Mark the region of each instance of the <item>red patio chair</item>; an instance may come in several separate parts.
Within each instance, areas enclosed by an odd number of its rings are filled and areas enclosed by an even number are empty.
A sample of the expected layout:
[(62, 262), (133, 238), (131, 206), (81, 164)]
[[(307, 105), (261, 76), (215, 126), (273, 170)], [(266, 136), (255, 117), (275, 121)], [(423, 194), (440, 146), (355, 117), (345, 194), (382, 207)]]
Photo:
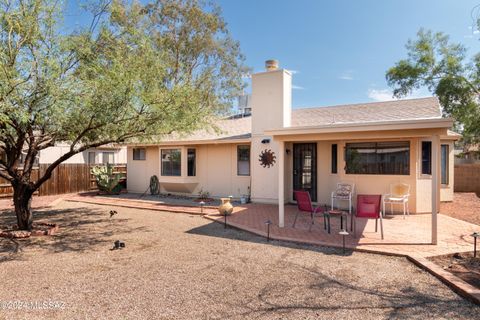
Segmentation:
[(314, 208), (311, 201), (310, 194), (306, 191), (294, 191), (295, 198), (297, 202), (298, 211), (297, 212), (295, 216), (294, 222), (292, 227), (294, 228), (297, 220), (298, 214), (301, 212), (306, 212), (310, 213), (311, 219), (311, 224), (309, 230), (310, 232), (312, 227), (314, 223), (315, 214), (321, 209), (321, 206)]
[(357, 207), (353, 221), (354, 223), (354, 235), (356, 235), (356, 222), (357, 218), (370, 219), (375, 219), (375, 232), (377, 232), (378, 226), (378, 221), (380, 218), (380, 223), (381, 237), (382, 241), (384, 239), (383, 230), (383, 224), (382, 215), (380, 211), (381, 199), (382, 195), (357, 195)]

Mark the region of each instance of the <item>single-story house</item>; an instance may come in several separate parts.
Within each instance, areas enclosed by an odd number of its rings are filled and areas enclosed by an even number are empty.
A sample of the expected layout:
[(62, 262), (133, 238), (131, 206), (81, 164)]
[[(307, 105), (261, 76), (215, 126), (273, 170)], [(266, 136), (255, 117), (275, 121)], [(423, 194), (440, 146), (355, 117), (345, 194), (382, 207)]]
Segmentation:
[[(69, 164), (88, 164), (92, 165), (97, 164), (104, 164), (108, 163), (113, 164), (127, 164), (127, 150), (126, 146), (123, 146), (111, 144), (96, 148), (91, 148), (76, 154), (62, 163)], [(39, 158), (39, 164), (50, 164), (69, 151), (70, 147), (69, 143), (57, 143), (55, 146), (49, 147), (40, 151)]]
[(209, 130), (201, 130), (185, 137), (170, 135), (155, 143), (138, 143), (128, 145), (127, 155), (128, 175), (128, 188), (130, 192), (143, 192), (147, 189), (151, 175), (158, 175), (162, 192), (194, 194), (205, 191), (216, 197), (250, 195), (253, 202), (280, 204), (279, 221), (283, 225), (283, 203), (293, 202), (293, 190), (300, 189), (308, 190), (313, 201), (319, 203), (330, 203), (331, 192), (339, 181), (355, 182), (356, 194), (383, 194), (388, 192), (392, 183), (403, 182), (410, 185), (410, 213), (438, 212), (439, 201), (451, 201), (453, 197), (454, 143), (460, 136), (450, 131), (453, 123), (452, 119), (442, 117), (441, 107), (435, 97), (322, 107), (291, 109), (292, 73), (269, 64), (266, 71), (252, 75), (251, 115), (232, 116), (218, 121), (219, 133)]

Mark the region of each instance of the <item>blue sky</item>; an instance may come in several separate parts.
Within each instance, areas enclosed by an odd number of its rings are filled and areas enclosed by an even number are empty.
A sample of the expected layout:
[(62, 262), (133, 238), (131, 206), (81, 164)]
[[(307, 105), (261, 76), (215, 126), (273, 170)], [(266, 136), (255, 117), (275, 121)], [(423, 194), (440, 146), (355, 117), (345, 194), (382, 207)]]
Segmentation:
[[(397, 61), (406, 56), (405, 44), (409, 38), (414, 38), (417, 31), (422, 27), (436, 31), (442, 31), (450, 35), (452, 40), (463, 43), (469, 50), (470, 55), (480, 51), (480, 35), (472, 28), (471, 10), (475, 5), (480, 4), (480, 0), (399, 0), (395, 1), (367, 0), (358, 1), (352, 0), (213, 0), (222, 8), (224, 17), (233, 37), (240, 42), (242, 50), (247, 59), (246, 63), (256, 71), (263, 71), (265, 59), (275, 58), (279, 60), (281, 67), (295, 71), (293, 82), (295, 88), (293, 94), (293, 107), (316, 106), (363, 102), (389, 99), (391, 95), (385, 80), (385, 71)], [(75, 11), (77, 0), (70, 0), (69, 14), (66, 18), (68, 24), (82, 20)], [(427, 90), (421, 90), (412, 96), (428, 96)]]

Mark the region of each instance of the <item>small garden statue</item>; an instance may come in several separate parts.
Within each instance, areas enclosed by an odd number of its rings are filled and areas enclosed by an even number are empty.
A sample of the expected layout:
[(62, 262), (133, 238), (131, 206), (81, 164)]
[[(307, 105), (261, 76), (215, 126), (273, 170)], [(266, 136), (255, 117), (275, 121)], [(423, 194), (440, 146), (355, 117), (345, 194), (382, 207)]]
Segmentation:
[(156, 175), (152, 175), (150, 179), (150, 184), (149, 186), (150, 190), (150, 194), (153, 195), (159, 195), (160, 191), (159, 180), (157, 176)]

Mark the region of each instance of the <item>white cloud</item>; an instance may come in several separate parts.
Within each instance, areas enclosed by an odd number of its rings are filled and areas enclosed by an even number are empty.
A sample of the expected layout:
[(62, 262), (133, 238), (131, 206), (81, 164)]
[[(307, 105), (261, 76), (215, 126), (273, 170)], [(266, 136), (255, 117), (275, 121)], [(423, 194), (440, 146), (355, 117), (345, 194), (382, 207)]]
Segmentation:
[(300, 73), (298, 70), (289, 70), (292, 74), (293, 75)]
[(348, 70), (346, 71), (339, 76), (338, 78), (342, 80), (346, 80), (349, 81), (354, 80), (353, 73), (353, 71), (352, 70)]
[(344, 80), (352, 80), (354, 79), (353, 76), (349, 75), (343, 75), (339, 76), (339, 79)]
[[(376, 101), (389, 101), (398, 100), (398, 98), (393, 97), (393, 93), (391, 90), (387, 89), (374, 89), (370, 88), (367, 93), (368, 97), (373, 100)], [(418, 89), (407, 96), (401, 98), (404, 99), (410, 99), (426, 97), (431, 96), (426, 92), (420, 92)]]
[(480, 30), (475, 26), (468, 26), (469, 31), (470, 29), (471, 35), (464, 35), (464, 38), (473, 38), (473, 35), (477, 35), (480, 34)]
[(292, 89), (297, 90), (305, 90), (305, 88), (301, 86), (296, 85), (292, 85)]
[(395, 100), (392, 95), (392, 92), (387, 89), (369, 89), (368, 92), (368, 97), (373, 100), (378, 101), (388, 101)]

